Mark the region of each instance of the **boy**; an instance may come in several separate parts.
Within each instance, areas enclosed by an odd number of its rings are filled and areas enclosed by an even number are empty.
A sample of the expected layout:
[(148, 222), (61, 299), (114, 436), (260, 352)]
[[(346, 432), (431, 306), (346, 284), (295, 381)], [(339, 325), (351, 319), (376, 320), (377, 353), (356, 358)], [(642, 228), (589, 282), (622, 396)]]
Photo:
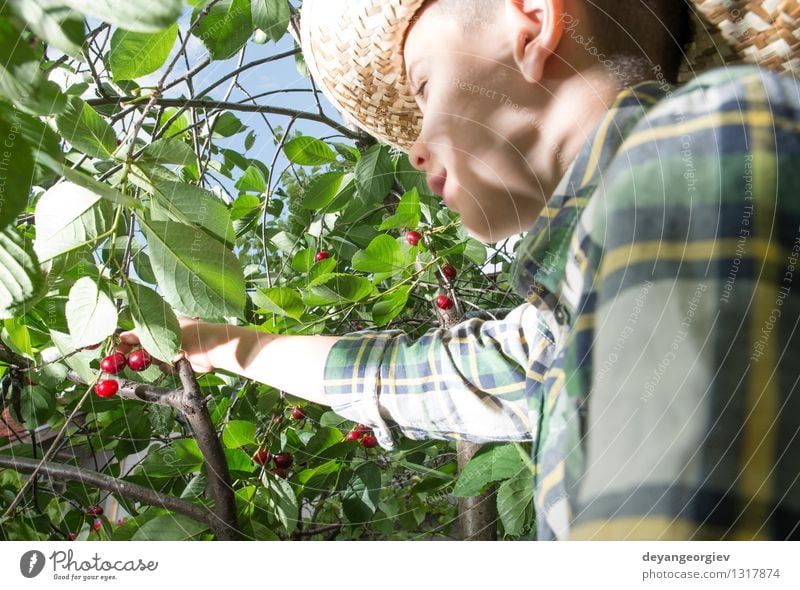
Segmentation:
[[(537, 535), (541, 539), (800, 539), (800, 398), (797, 394), (800, 298), (793, 274), (800, 255), (800, 108), (797, 82), (750, 66), (707, 72), (680, 89), (673, 88), (689, 35), (689, 6), (675, 0), (345, 0), (304, 0), (303, 50), (314, 78), (348, 117), (377, 137), (405, 151), (473, 236), (491, 243), (525, 231), (513, 268), (515, 290), (526, 301), (500, 321), (469, 320), (452, 328), (432, 330), (413, 343), (401, 331), (367, 331), (340, 337), (276, 336), (182, 319), (183, 347), (196, 370), (226, 369), (331, 407), (345, 417), (371, 425), (383, 447), (391, 448), (396, 437), (532, 442)], [(122, 342), (135, 343), (135, 334), (127, 333)]]

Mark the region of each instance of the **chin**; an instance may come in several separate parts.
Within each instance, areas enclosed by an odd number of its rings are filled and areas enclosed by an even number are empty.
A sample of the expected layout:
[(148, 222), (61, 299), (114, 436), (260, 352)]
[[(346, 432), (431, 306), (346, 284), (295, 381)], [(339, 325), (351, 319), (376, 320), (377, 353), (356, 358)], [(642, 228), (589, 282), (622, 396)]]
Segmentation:
[(486, 244), (493, 244), (503, 239), (502, 235), (499, 238), (497, 232), (487, 231), (487, 228), (475, 229), (465, 224), (465, 228), (469, 236), (477, 240)]

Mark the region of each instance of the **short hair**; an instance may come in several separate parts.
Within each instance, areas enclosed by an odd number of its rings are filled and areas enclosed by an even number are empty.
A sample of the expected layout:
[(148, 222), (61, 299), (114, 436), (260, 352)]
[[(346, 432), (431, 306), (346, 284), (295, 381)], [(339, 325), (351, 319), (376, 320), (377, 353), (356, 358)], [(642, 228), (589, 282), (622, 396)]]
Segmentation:
[[(590, 28), (598, 39), (598, 43), (611, 60), (625, 60), (635, 69), (648, 69), (655, 65), (660, 66), (666, 79), (675, 83), (688, 46), (691, 42), (693, 35), (691, 20), (691, 10), (686, 0), (584, 0), (591, 24)], [(648, 77), (646, 71), (641, 71), (641, 77)]]
[[(687, 0), (583, 0), (590, 23), (589, 28), (597, 40), (598, 47), (610, 60), (619, 62), (631, 74), (635, 74), (644, 79), (649, 77), (648, 70), (656, 65), (660, 66), (666, 79), (671, 82), (676, 82), (687, 45), (692, 41), (691, 14)], [(497, 13), (497, 4), (502, 0), (428, 0), (427, 4), (432, 4), (443, 14), (459, 19), (465, 32), (473, 31), (491, 24)]]

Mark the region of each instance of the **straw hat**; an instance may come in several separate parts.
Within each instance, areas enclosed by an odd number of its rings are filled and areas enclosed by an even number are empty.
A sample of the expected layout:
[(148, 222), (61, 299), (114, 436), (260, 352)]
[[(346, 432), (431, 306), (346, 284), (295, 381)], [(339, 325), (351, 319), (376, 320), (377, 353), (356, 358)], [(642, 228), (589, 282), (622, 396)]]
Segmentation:
[[(387, 144), (407, 152), (419, 134), (422, 116), (406, 79), (401, 44), (409, 24), (426, 0), (304, 0), (301, 15), (300, 36), (306, 62), (312, 76), (323, 92), (349, 122)], [(695, 19), (695, 42), (684, 65), (682, 79), (686, 79), (716, 65), (749, 62), (792, 74), (800, 69), (800, 0), (692, 0)]]

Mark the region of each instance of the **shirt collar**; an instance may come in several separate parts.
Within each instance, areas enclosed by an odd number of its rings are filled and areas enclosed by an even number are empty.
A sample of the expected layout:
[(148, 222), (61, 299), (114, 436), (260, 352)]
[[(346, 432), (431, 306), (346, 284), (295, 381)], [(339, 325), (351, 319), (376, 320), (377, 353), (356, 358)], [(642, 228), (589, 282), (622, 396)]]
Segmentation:
[(519, 244), (516, 257), (511, 266), (512, 286), (521, 297), (534, 303), (542, 302), (552, 310), (559, 300), (560, 286), (565, 276), (570, 243), (579, 218), (603, 173), (610, 164), (628, 134), (647, 111), (664, 97), (670, 89), (662, 82), (648, 81), (626, 89), (619, 94), (567, 170), (558, 186), (532, 227)]

